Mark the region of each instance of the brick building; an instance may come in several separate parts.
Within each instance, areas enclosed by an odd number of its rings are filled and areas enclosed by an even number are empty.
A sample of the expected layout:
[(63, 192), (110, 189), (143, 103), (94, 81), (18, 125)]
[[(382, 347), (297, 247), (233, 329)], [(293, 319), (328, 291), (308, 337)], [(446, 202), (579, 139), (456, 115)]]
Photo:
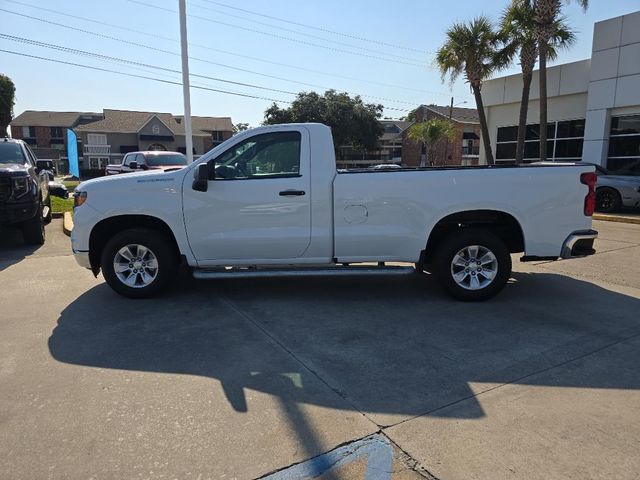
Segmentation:
[[(67, 147), (67, 129), (71, 128), (76, 133), (78, 141), (77, 146), (81, 172), (88, 176), (93, 176), (103, 171), (107, 163), (120, 163), (125, 153), (140, 150), (164, 150), (186, 152), (183, 117), (165, 113), (105, 109), (102, 113), (62, 112), (40, 111), (26, 111), (10, 122), (12, 138), (23, 139), (29, 143), (38, 158), (54, 160), (60, 172), (68, 172)], [(206, 117), (192, 116), (194, 155), (199, 156), (233, 135), (233, 125), (230, 117)]]
[[(436, 148), (436, 158), (441, 159), (446, 158), (446, 165), (478, 165), (480, 141), (480, 127), (478, 114), (476, 109), (454, 107), (450, 112), (450, 106), (422, 105), (415, 110), (415, 121), (420, 122), (435, 118), (450, 119), (456, 129), (456, 137), (450, 142), (443, 142)], [(402, 141), (402, 166), (415, 167), (427, 162), (426, 152), (423, 146), (408, 139), (405, 131)]]

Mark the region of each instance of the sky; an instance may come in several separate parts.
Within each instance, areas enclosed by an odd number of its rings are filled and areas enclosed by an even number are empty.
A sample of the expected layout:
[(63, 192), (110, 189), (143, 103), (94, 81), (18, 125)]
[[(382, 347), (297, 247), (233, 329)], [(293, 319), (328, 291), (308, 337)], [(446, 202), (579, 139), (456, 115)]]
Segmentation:
[[(476, 108), (465, 81), (461, 79), (452, 86), (442, 80), (433, 63), (434, 51), (443, 43), (445, 30), (453, 23), (467, 21), (482, 13), (496, 22), (509, 0), (463, 0), (451, 1), (307, 0), (187, 0), (189, 52), (192, 85), (206, 89), (191, 88), (192, 115), (231, 117), (234, 123), (261, 124), (266, 109), (275, 101), (285, 108), (298, 91), (323, 91), (329, 88), (361, 95), (364, 101), (385, 105), (384, 117), (399, 118), (420, 104), (448, 105), (452, 95), (460, 106)], [(0, 51), (0, 72), (11, 77), (16, 86), (16, 116), (25, 110), (100, 111), (104, 108), (183, 113), (178, 10), (178, 0), (0, 0), (0, 50), (18, 52), (21, 56)], [(593, 0), (586, 14), (574, 1), (565, 6), (565, 13), (578, 38), (571, 50), (561, 52), (555, 64), (590, 58), (594, 22), (640, 10), (640, 0)], [(168, 83), (116, 74), (106, 70), (174, 82)], [(104, 69), (96, 70), (53, 62), (46, 59)], [(517, 65), (497, 75), (518, 73)], [(244, 97), (214, 90), (244, 94), (262, 98)], [(33, 42), (52, 44), (55, 50)]]

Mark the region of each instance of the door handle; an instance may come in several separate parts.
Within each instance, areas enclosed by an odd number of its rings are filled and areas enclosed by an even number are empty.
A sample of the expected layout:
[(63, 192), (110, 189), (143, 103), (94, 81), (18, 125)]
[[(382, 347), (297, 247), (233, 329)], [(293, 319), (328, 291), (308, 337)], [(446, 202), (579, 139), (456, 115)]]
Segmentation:
[(290, 190), (286, 190), (279, 192), (280, 197), (281, 196), (304, 196), (306, 191), (289, 189)]

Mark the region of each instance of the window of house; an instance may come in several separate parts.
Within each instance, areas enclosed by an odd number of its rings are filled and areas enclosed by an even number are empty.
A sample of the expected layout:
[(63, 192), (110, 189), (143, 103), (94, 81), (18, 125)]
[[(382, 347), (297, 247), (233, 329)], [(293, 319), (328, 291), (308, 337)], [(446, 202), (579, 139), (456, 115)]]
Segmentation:
[(107, 138), (106, 134), (93, 134), (89, 133), (87, 139), (87, 144), (90, 145), (107, 145)]
[(109, 162), (109, 158), (107, 157), (89, 157), (89, 168), (93, 170), (98, 170), (106, 168), (106, 166)]
[[(584, 119), (576, 119), (567, 121), (551, 122), (547, 125), (547, 160), (552, 161), (580, 161), (582, 157), (585, 121)], [(498, 127), (496, 147), (496, 161), (502, 163), (509, 163), (515, 161), (517, 141), (517, 126)], [(526, 126), (525, 135), (524, 162), (529, 163), (538, 160), (540, 151), (540, 124), (531, 124)]]
[(22, 134), (23, 138), (35, 138), (36, 136), (35, 127), (26, 126), (22, 126)]
[(51, 127), (50, 130), (50, 134), (51, 138), (55, 138), (60, 139), (58, 138), (63, 138), (63, 128), (59, 127)]
[(628, 172), (629, 173), (640, 170), (640, 115), (629, 115), (625, 116), (612, 117), (609, 141), (609, 146), (607, 166), (609, 170), (616, 171), (622, 173)]
[(290, 132), (279, 132), (257, 135), (249, 138), (231, 148), (215, 159), (215, 165), (216, 179), (240, 179), (263, 178), (274, 178), (294, 176), (298, 176), (300, 168), (300, 152), (301, 136), (299, 132), (292, 131)]
[(212, 135), (213, 142), (221, 142), (224, 140), (223, 137), (223, 132), (221, 131), (214, 131), (213, 130)]

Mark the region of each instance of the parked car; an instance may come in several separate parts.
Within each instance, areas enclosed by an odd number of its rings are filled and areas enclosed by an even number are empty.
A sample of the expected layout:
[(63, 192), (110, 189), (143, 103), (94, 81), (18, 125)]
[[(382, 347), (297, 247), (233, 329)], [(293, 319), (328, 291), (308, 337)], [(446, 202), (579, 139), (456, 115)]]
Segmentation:
[(180, 169), (184, 167), (188, 164), (186, 156), (178, 152), (158, 151), (142, 151), (140, 152), (132, 152), (125, 155), (121, 164), (115, 165), (107, 165), (104, 175), (114, 175), (122, 173), (129, 173), (141, 170), (155, 170), (170, 171)]
[(36, 157), (24, 141), (5, 138), (0, 141), (0, 225), (13, 225), (21, 227), (26, 244), (41, 245), (45, 240), (45, 224), (51, 221), (52, 216), (51, 207), (51, 201), (48, 188), (49, 177), (47, 171), (38, 167)]
[(511, 253), (523, 252), (522, 261), (554, 260), (594, 254), (595, 231), (591, 229), (596, 179), (593, 166), (580, 164), (477, 168), (433, 168), (381, 170), (361, 169), (337, 172), (331, 129), (321, 124), (269, 125), (237, 134), (181, 170), (105, 177), (84, 182), (76, 188), (72, 248), (78, 263), (98, 274), (101, 270), (107, 282), (118, 294), (138, 298), (159, 294), (175, 277), (182, 258), (199, 279), (226, 277), (238, 269), (264, 275), (266, 266), (305, 267), (297, 274), (306, 274), (310, 266), (393, 261), (417, 263), (418, 270), (431, 270), (450, 294), (462, 300), (485, 300), (503, 289), (511, 273)]
[(622, 175), (611, 172), (599, 165), (595, 165), (597, 177), (596, 194), (596, 210), (600, 212), (607, 213), (618, 211), (623, 207), (640, 208), (640, 177), (636, 176)]
[(395, 164), (377, 164), (379, 165), (374, 165), (369, 167), (369, 169), (374, 170), (393, 170), (402, 169), (401, 165)]

